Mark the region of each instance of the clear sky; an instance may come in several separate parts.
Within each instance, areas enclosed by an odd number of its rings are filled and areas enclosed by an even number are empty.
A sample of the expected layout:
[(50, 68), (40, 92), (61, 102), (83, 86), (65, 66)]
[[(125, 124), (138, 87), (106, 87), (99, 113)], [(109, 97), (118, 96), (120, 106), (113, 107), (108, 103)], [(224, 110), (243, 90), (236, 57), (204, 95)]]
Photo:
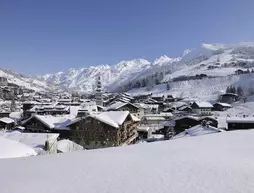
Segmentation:
[(164, 54), (173, 57), (179, 56), (186, 49), (196, 47), (203, 43), (235, 43), (243, 41), (254, 41), (254, 0), (130, 0), (15, 0), (0, 0), (0, 66), (28, 74), (38, 74), (51, 73), (72, 68), (83, 67), (91, 65), (108, 64), (114, 64), (122, 60), (141, 58), (152, 60)]

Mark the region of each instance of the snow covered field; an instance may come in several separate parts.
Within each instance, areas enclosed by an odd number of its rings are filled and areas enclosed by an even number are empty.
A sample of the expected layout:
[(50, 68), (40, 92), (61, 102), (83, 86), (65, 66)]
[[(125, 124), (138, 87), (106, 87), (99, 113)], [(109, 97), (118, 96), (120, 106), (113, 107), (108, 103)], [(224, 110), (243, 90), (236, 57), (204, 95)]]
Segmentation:
[(225, 132), (202, 136), (178, 139), (150, 144), (140, 144), (126, 147), (112, 148), (53, 155), (14, 159), (6, 159), (0, 160), (0, 166), (1, 174), (0, 178), (1, 184), (1, 193), (10, 193), (14, 192), (25, 193), (79, 193), (83, 192), (96, 193), (120, 193), (124, 192), (147, 193), (187, 193), (238, 193), (242, 192), (247, 193), (252, 193), (254, 189), (254, 144), (253, 140), (254, 136), (254, 130), (240, 131)]

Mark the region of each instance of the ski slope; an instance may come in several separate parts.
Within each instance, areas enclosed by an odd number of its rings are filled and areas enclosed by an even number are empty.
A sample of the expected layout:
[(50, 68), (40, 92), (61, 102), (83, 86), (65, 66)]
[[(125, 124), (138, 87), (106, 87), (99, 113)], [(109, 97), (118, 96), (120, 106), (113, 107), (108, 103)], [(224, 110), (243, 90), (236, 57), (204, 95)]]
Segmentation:
[(240, 86), (244, 88), (242, 89), (248, 90), (248, 88), (254, 88), (254, 73), (249, 74), (245, 74), (240, 76), (234, 75), (225, 76), (210, 78), (206, 78), (199, 80), (195, 80), (181, 81), (171, 82), (169, 85), (170, 90), (167, 90), (167, 84), (160, 84), (155, 86), (151, 90), (147, 90), (147, 88), (132, 89), (128, 93), (132, 95), (147, 94), (153, 93), (156, 94), (172, 95), (176, 97), (179, 97), (191, 100), (212, 101), (212, 102), (217, 99), (219, 94), (225, 93), (227, 87), (231, 85)]
[(81, 193), (85, 192), (98, 193), (127, 193), (131, 192), (140, 193), (187, 193), (216, 193), (220, 192), (227, 193), (252, 193), (254, 189), (254, 156), (253, 152), (254, 148), (254, 130), (247, 131), (233, 131), (194, 137), (177, 139), (168, 141), (146, 144), (141, 144), (130, 146), (87, 151), (81, 151), (63, 154), (41, 156), (25, 158), (0, 160), (1, 179), (1, 193), (10, 193), (14, 192), (25, 193)]

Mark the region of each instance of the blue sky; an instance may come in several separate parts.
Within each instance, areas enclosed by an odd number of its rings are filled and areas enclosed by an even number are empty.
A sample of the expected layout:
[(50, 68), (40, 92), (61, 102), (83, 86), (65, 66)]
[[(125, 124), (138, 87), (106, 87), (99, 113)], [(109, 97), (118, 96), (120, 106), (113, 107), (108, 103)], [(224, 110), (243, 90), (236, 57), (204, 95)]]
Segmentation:
[(41, 1), (31, 0), (0, 0), (0, 66), (28, 74), (38, 74), (51, 73), (72, 68), (83, 67), (91, 65), (108, 64), (114, 64), (122, 60), (128, 60), (136, 58), (143, 58), (151, 60), (165, 54), (172, 57), (180, 56), (185, 49), (196, 47), (203, 43), (234, 43), (244, 41), (254, 41), (254, 0), (248, 0), (171, 0), (58, 0), (45, 0)]

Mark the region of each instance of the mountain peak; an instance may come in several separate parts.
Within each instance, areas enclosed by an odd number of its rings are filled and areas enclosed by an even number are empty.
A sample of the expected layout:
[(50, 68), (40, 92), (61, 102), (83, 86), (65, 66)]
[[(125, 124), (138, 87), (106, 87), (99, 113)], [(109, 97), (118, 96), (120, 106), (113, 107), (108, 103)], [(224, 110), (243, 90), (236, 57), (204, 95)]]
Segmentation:
[(192, 49), (187, 49), (183, 52), (182, 57), (183, 57), (190, 53), (191, 51), (192, 53)]
[(213, 50), (217, 50), (225, 48), (225, 45), (223, 44), (217, 43), (211, 44), (203, 43), (202, 45), (201, 43), (201, 47), (206, 49)]
[(166, 55), (164, 55), (156, 59), (153, 63), (153, 65), (157, 65), (162, 66), (160, 65), (168, 64), (180, 61), (181, 59), (181, 57), (175, 58), (170, 58)]

